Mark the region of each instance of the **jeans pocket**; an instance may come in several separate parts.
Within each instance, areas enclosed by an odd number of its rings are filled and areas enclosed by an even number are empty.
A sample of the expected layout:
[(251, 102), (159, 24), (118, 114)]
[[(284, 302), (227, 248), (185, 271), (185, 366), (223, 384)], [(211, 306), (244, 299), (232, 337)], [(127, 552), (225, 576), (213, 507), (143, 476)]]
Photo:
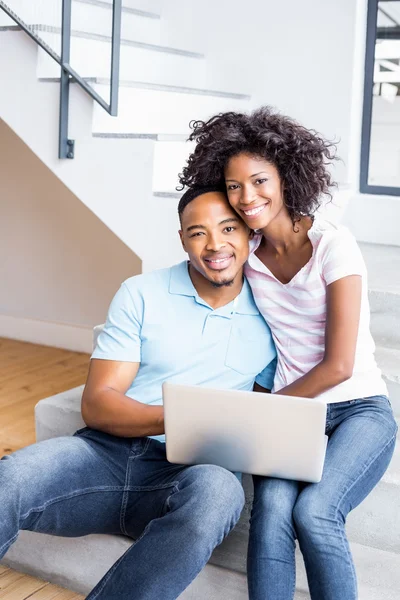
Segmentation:
[(355, 405), (359, 404), (361, 405), (365, 403), (366, 402), (372, 402), (383, 403), (389, 406), (391, 406), (391, 404), (389, 398), (385, 395), (378, 395), (376, 396), (364, 397), (350, 400), (346, 402), (340, 403), (337, 404), (342, 404)]
[(363, 399), (364, 401), (366, 400), (368, 401), (382, 403), (391, 407), (391, 403), (389, 399), (386, 395), (377, 395), (375, 396), (367, 397)]

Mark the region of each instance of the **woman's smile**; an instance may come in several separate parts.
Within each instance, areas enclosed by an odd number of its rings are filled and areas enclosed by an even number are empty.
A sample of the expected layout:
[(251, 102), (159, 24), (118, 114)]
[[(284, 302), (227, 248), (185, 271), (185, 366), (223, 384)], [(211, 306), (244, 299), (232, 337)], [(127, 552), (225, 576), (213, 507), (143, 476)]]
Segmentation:
[(266, 208), (269, 203), (270, 202), (265, 203), (249, 209), (241, 209), (241, 211), (247, 219), (245, 220), (249, 220), (257, 218), (260, 214)]

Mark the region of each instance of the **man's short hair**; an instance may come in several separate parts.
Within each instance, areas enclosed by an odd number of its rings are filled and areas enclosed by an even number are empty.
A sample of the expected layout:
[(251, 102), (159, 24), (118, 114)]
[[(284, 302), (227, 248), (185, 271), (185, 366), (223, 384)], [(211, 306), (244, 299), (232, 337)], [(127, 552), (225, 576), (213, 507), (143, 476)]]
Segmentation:
[(187, 205), (199, 196), (211, 192), (218, 192), (222, 193), (226, 196), (226, 190), (224, 186), (218, 185), (212, 185), (208, 186), (197, 186), (188, 188), (181, 198), (178, 205), (178, 214), (181, 223), (182, 221), (182, 215)]

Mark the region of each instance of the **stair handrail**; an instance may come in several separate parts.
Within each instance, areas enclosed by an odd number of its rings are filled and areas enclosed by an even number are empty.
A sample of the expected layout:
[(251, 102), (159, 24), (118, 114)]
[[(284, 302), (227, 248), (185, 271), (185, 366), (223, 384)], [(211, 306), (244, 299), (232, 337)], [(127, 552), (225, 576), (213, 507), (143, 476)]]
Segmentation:
[(74, 159), (75, 141), (68, 137), (69, 98), (70, 82), (74, 81), (105, 110), (112, 116), (116, 116), (118, 111), (119, 73), (120, 61), (121, 24), (122, 0), (112, 0), (111, 72), (110, 77), (110, 100), (109, 104), (70, 66), (72, 0), (62, 0), (61, 45), (61, 57), (49, 46), (35, 34), (23, 20), (8, 6), (4, 0), (0, 0), (0, 8), (54, 60), (61, 66), (60, 89), (59, 132), (59, 158)]

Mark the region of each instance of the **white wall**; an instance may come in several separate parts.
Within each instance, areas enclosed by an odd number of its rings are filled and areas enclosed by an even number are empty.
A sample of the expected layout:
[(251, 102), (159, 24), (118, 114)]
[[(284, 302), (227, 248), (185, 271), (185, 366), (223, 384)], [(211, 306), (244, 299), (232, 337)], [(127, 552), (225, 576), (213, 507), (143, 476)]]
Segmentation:
[(104, 321), (109, 302), (123, 280), (141, 271), (141, 262), (88, 208), (84, 206), (4, 123), (0, 121), (0, 335), (79, 350), (91, 351), (91, 327)]
[(350, 184), (349, 163), (353, 89), (354, 45), (358, 0), (317, 1), (313, 0), (286, 0), (279, 2), (275, 0), (217, 0), (172, 0), (163, 4), (162, 15), (169, 25), (163, 28), (163, 42), (205, 52), (208, 59), (208, 86), (217, 89), (223, 88), (251, 94), (253, 106), (269, 104), (298, 119), (305, 125), (321, 132), (329, 138), (340, 139), (339, 153), (345, 163), (337, 166), (336, 175), (342, 184)]

